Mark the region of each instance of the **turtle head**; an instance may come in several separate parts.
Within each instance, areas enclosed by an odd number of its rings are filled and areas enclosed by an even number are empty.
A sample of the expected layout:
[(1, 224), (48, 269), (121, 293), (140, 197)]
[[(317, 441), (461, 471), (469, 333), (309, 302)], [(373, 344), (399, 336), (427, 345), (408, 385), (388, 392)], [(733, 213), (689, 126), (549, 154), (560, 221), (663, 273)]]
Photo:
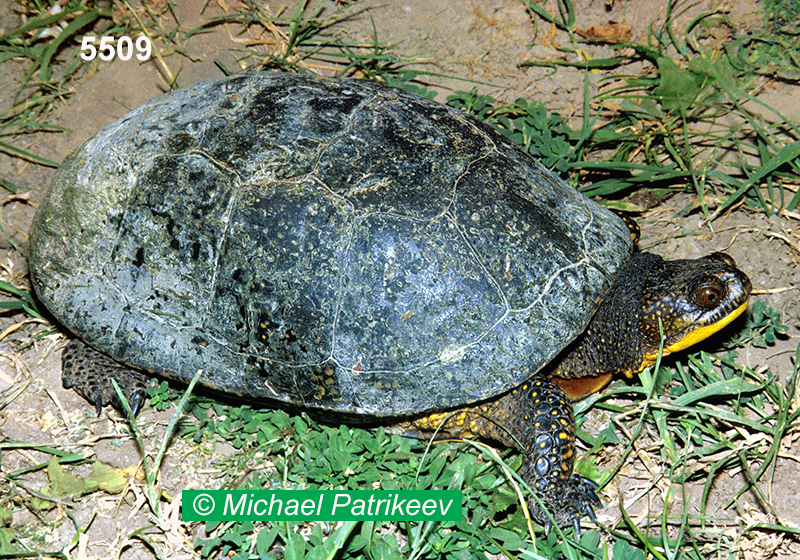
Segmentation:
[(633, 254), (583, 334), (566, 350), (552, 372), (555, 382), (574, 400), (600, 390), (614, 375), (623, 374), (629, 378), (657, 360), (661, 348), (662, 356), (679, 351), (703, 340), (729, 324), (746, 309), (752, 286), (747, 276), (737, 268), (733, 259), (724, 253), (715, 253), (699, 259), (667, 261), (655, 254), (643, 252)]
[(749, 278), (737, 268), (733, 259), (725, 253), (717, 252), (699, 259), (654, 262), (643, 287), (639, 319), (640, 345), (643, 361), (639, 369), (652, 365), (656, 361), (663, 336), (663, 355), (679, 351), (703, 340), (721, 329), (738, 317), (746, 309), (752, 287)]

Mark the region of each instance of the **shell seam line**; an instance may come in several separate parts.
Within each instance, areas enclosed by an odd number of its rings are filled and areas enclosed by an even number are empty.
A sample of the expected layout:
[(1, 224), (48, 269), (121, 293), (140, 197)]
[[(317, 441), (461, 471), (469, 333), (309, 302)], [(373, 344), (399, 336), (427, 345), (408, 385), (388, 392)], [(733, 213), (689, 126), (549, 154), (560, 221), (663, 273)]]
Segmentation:
[(200, 326), (204, 328), (215, 296), (220, 267), (220, 261), (222, 254), (221, 250), (227, 238), (231, 220), (235, 208), (238, 204), (242, 184), (240, 175), (224, 163), (216, 159), (203, 150), (193, 149), (186, 154), (196, 154), (210, 162), (216, 167), (227, 174), (234, 179), (231, 190), (231, 195), (222, 218), (223, 222), (223, 228), (216, 246), (216, 253), (212, 269), (212, 275), (209, 286), (208, 296), (204, 306)]

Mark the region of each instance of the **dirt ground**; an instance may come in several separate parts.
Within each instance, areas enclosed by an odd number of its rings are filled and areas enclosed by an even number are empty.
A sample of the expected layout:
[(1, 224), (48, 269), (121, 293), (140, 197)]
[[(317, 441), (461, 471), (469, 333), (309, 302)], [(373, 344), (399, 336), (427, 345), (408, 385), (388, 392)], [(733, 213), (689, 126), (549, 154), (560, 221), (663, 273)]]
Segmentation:
[[(523, 3), (518, 0), (366, 0), (346, 24), (349, 36), (370, 38), (374, 21), (380, 39), (391, 43), (395, 52), (418, 61), (414, 67), (431, 73), (427, 80), (442, 101), (449, 90), (473, 88), (507, 102), (519, 97), (539, 100), (572, 120), (582, 118), (584, 75), (581, 70), (519, 67), (526, 60), (552, 60), (566, 56), (555, 48), (567, 39), (540, 21), (538, 31)], [(738, 209), (715, 220), (712, 232), (696, 212), (684, 217), (677, 215), (692, 199), (682, 194), (657, 204), (642, 217), (643, 247), (671, 258), (695, 257), (719, 249), (728, 252), (751, 278), (758, 297), (781, 312), (790, 336), (764, 351), (754, 349), (741, 357), (741, 362), (755, 369), (767, 367), (781, 375), (787, 375), (800, 337), (799, 215), (767, 216)], [(0, 434), (7, 439), (45, 445), (92, 442), (95, 456), (124, 468), (138, 463), (139, 455), (132, 441), (118, 436), (123, 424), (112, 412), (94, 420), (94, 410), (78, 397), (60, 386), (60, 336), (55, 334), (25, 352), (18, 352), (13, 333), (0, 342), (0, 388), (4, 391), (27, 378), (31, 383), (0, 412)], [(57, 162), (100, 129), (167, 89), (163, 69), (155, 62), (118, 61), (97, 63), (92, 73), (74, 84), (75, 93), (51, 117), (66, 132), (35, 135), (24, 148)], [(77, 538), (71, 522), (40, 524), (27, 511), (16, 512), (12, 526), (36, 528), (51, 550), (62, 548), (74, 538), (87, 558), (118, 557), (127, 558), (150, 557), (150, 552), (141, 543), (124, 540), (129, 531), (149, 524), (143, 501), (118, 512), (118, 497), (93, 495), (76, 521), (83, 527), (93, 511), (98, 514), (88, 533)], [(26, 287), (26, 235), (36, 207), (55, 170), (0, 153), (0, 175), (24, 189), (16, 194), (0, 191), (2, 216), (8, 236), (0, 240), (0, 279)], [(222, 75), (214, 60), (236, 69), (235, 55), (231, 51), (242, 46), (243, 37), (231, 26), (193, 37), (184, 46), (186, 54), (166, 56), (167, 64), (183, 86)], [(615, 22), (630, 26), (634, 39), (644, 40), (649, 23), (664, 19), (665, 0), (577, 0), (578, 29)], [(800, 526), (800, 480), (796, 475), (800, 454), (800, 441), (787, 441), (773, 481), (772, 503), (785, 525)], [(186, 473), (197, 459), (188, 448), (177, 442), (162, 472), (173, 495), (190, 485)], [(175, 3), (182, 29), (191, 29), (212, 16), (223, 14), (226, 3), (191, 0)], [(761, 97), (794, 120), (800, 120), (797, 87), (774, 82), (762, 88)], [(730, 17), (738, 26), (756, 25), (761, 21), (754, 0), (729, 3)], [(715, 484), (710, 501), (713, 508), (724, 504), (740, 486), (736, 473), (727, 473)], [(723, 5), (723, 1), (687, 1), (679, 11), (675, 27), (681, 30), (697, 13)], [(641, 484), (634, 473), (622, 473), (619, 482), (609, 487), (610, 503), (617, 500), (616, 491), (632, 502)], [(147, 408), (139, 418), (147, 434), (162, 433), (168, 416)], [(17, 452), (3, 456), (3, 469), (21, 468), (42, 456)], [(739, 508), (757, 520), (768, 520), (748, 494), (741, 498)], [(7, 84), (20, 72), (17, 61), (0, 65), (0, 83)], [(619, 512), (611, 506), (597, 513), (603, 523), (614, 524)], [(0, 332), (24, 319), (21, 315), (0, 315)], [(800, 548), (785, 542), (775, 556), (798, 557)], [(11, 29), (16, 15), (0, 9), (0, 27)], [(190, 557), (185, 541), (173, 543), (173, 557)], [(631, 506), (631, 511), (646, 511), (646, 498)], [(265, 2), (277, 14), (283, 3)], [(43, 484), (42, 476), (30, 478), (29, 485)], [(762, 558), (772, 543), (762, 543), (763, 553)]]

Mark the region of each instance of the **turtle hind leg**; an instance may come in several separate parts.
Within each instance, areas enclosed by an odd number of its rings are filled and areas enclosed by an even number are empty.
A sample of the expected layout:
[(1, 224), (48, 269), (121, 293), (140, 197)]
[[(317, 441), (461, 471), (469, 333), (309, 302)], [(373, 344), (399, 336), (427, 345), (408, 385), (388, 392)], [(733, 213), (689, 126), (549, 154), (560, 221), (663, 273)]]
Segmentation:
[(62, 384), (65, 389), (72, 389), (96, 407), (98, 417), (105, 406), (111, 405), (124, 415), (124, 408), (115, 391), (111, 379), (115, 380), (129, 404), (134, 415), (138, 413), (146, 399), (146, 388), (147, 378), (143, 373), (120, 364), (76, 339), (71, 339), (62, 352)]

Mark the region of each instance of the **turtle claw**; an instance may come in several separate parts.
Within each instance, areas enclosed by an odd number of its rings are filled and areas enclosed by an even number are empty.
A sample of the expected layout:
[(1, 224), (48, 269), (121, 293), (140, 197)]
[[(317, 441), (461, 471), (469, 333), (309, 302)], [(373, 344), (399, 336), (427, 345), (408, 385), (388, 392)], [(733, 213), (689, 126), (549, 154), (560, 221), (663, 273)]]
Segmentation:
[(580, 521), (578, 517), (574, 517), (576, 518), (573, 518), (573, 525), (575, 537), (576, 541), (580, 541), (581, 535)]
[[(74, 387), (67, 387), (65, 384), (65, 388), (72, 388), (87, 400), (91, 404), (95, 406), (98, 418), (100, 417), (105, 406), (110, 405), (124, 416), (126, 412), (122, 403), (112, 385), (110, 390), (115, 392), (110, 396), (104, 396), (101, 391), (87, 391)], [(125, 396), (133, 416), (137, 416), (146, 401), (147, 396), (145, 391), (137, 389), (132, 394)], [(105, 394), (109, 393), (106, 390)]]
[(550, 533), (554, 525), (553, 520), (559, 527), (567, 527), (571, 524), (574, 529), (576, 539), (580, 540), (581, 533), (580, 520), (584, 516), (596, 523), (594, 508), (602, 508), (603, 504), (595, 491), (598, 487), (595, 482), (574, 474), (570, 479), (557, 499), (550, 499), (544, 502), (551, 515), (544, 512), (532, 499), (531, 505), (534, 518), (542, 524), (546, 535)]
[[(581, 516), (575, 515), (572, 518), (572, 524), (576, 540), (580, 541), (581, 536), (580, 517)], [(549, 535), (552, 530), (554, 526), (549, 516), (542, 522), (543, 526), (545, 535)], [(594, 512), (589, 508), (591, 512), (590, 518), (594, 521), (595, 519)]]
[(572, 482), (567, 501), (571, 506), (572, 511), (571, 515), (577, 538), (580, 539), (580, 526), (579, 521), (582, 516), (588, 517), (592, 522), (596, 523), (596, 516), (593, 508), (603, 508), (603, 503), (595, 492), (599, 485), (591, 480), (574, 474), (570, 482)]
[(583, 506), (583, 510), (582, 513), (590, 517), (594, 522), (595, 518), (593, 508), (592, 506), (600, 508), (604, 507), (602, 502), (595, 491), (599, 486), (597, 483), (584, 477), (577, 477), (580, 481), (578, 486), (578, 490), (583, 496), (582, 502)]
[(597, 520), (596, 515), (592, 506), (586, 506), (586, 507), (583, 513), (588, 517), (589, 517), (592, 522), (596, 524)]
[(137, 390), (128, 398), (128, 402), (132, 412), (133, 416), (137, 416), (139, 412), (142, 408), (147, 397), (145, 390)]

